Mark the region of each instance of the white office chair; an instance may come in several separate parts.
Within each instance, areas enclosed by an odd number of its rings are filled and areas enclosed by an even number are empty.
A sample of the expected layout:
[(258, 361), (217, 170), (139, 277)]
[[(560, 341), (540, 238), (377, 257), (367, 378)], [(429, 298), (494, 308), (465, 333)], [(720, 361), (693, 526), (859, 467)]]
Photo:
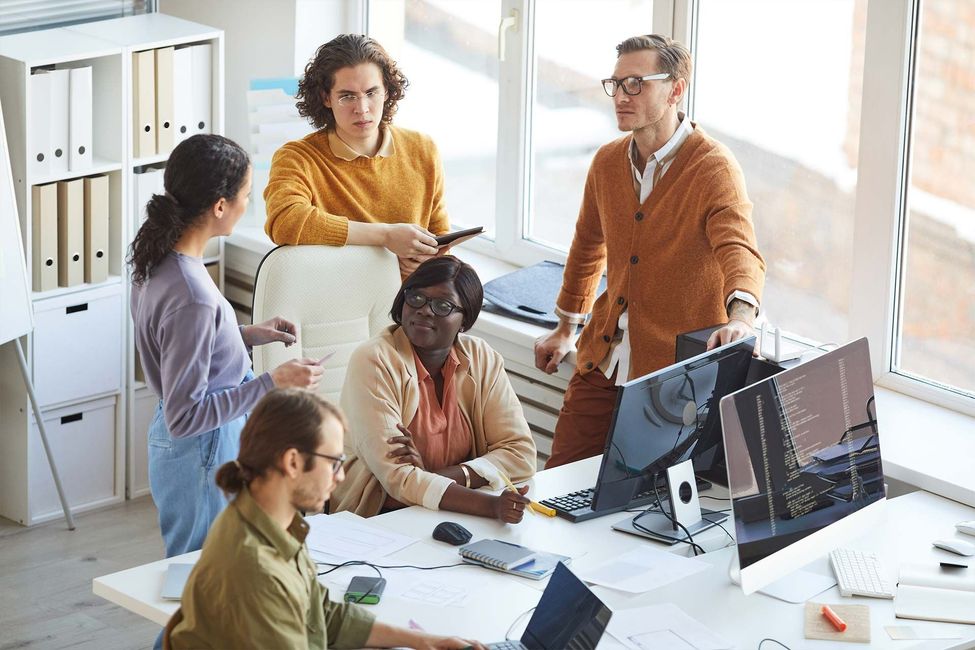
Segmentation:
[(401, 282), (397, 258), (384, 248), (369, 246), (346, 246), (342, 247), (301, 245), (276, 247), (264, 257), (257, 270), (253, 298), (253, 322), (257, 323), (279, 315), (297, 325), (298, 333), (296, 345), (286, 348), (279, 343), (255, 347), (253, 351), (254, 370), (257, 375), (291, 359), (305, 357), (318, 359), (330, 352), (336, 352), (325, 364), (325, 373), (319, 387), (319, 394), (334, 403), (338, 403), (350, 355), (355, 348), (391, 323), (389, 312)]

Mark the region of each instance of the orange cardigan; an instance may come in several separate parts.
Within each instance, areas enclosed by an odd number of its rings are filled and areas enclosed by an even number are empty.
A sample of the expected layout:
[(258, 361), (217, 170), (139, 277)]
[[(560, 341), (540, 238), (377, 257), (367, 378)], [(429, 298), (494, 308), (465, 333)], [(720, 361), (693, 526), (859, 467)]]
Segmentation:
[(444, 200), (444, 180), (442, 166), (436, 146), (429, 137), (414, 131), (387, 126), (394, 143), (394, 153), (388, 157), (360, 157), (348, 162), (332, 154), (325, 128), (283, 146), (273, 155), (269, 180), (264, 193), (267, 210), (266, 233), (277, 244), (324, 244), (340, 246), (346, 244), (349, 220), (370, 223), (411, 223), (420, 225), (436, 235), (450, 231)]
[[(642, 206), (635, 195), (627, 152), (632, 136), (628, 135), (598, 149), (587, 177), (584, 195), (557, 305), (567, 313), (593, 313), (577, 344), (577, 369), (584, 374), (593, 370), (606, 357), (621, 312), (628, 308), (631, 349), (631, 377), (638, 377), (674, 363), (676, 335), (727, 321), (725, 299), (738, 289), (761, 299), (766, 265), (757, 248), (743, 173), (729, 150), (696, 127)], [(607, 271), (607, 290), (593, 302), (603, 268)]]

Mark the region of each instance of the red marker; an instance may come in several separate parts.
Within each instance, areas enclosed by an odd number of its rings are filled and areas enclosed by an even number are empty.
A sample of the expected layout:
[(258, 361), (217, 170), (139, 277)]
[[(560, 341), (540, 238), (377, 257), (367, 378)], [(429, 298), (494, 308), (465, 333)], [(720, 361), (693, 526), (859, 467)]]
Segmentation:
[(823, 605), (821, 608), (822, 615), (840, 632), (844, 632), (847, 628), (847, 624), (827, 605)]

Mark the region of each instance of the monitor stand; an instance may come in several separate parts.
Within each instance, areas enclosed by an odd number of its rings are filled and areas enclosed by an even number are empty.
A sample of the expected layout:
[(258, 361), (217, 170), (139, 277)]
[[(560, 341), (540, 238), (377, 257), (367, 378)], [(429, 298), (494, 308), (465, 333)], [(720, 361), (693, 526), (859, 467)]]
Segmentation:
[[(644, 537), (671, 545), (687, 540), (687, 535), (681, 527), (674, 531), (674, 524), (668, 516), (659, 510), (655, 510), (638, 514), (630, 519), (618, 522), (612, 525), (612, 529)], [(684, 526), (693, 537), (727, 520), (728, 514), (701, 508), (701, 521)]]
[[(838, 584), (833, 577), (799, 569), (786, 576), (767, 585), (758, 591), (763, 594), (793, 604), (801, 604)], [(741, 586), (739, 557), (737, 552), (733, 552), (729, 564), (729, 578), (733, 584)]]

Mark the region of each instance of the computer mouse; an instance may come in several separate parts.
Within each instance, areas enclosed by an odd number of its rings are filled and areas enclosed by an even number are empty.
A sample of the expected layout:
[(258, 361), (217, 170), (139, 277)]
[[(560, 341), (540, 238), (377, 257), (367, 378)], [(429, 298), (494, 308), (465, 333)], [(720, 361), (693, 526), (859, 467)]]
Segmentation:
[(956, 524), (955, 526), (958, 531), (965, 534), (975, 536), (975, 521), (964, 521)]
[(944, 539), (940, 540), (936, 540), (932, 543), (935, 547), (964, 556), (970, 556), (975, 555), (975, 545), (965, 541), (956, 539)]
[(432, 533), (433, 539), (453, 545), (458, 546), (469, 542), (472, 537), (472, 533), (462, 526), (454, 522), (446, 521), (437, 525)]

